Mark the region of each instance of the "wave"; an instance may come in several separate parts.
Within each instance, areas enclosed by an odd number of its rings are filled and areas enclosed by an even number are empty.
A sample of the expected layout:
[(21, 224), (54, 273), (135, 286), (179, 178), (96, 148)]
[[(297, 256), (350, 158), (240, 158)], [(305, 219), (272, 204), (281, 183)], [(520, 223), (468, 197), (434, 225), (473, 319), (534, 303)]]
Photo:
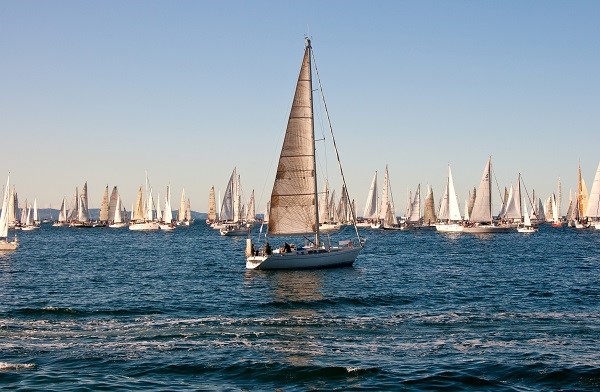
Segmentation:
[(114, 316), (131, 316), (164, 314), (164, 311), (158, 309), (146, 308), (120, 309), (109, 309), (85, 310), (68, 307), (60, 307), (48, 306), (50, 307), (34, 308), (22, 308), (9, 311), (3, 314), (3, 316), (10, 317), (18, 317), (22, 316), (31, 317), (41, 316), (74, 317)]
[(140, 370), (128, 376), (137, 378), (152, 375), (178, 375), (182, 376), (193, 375), (201, 375), (212, 376), (230, 382), (234, 380), (251, 383), (255, 386), (255, 382), (291, 385), (289, 383), (303, 383), (312, 381), (327, 382), (337, 382), (348, 379), (377, 377), (383, 370), (376, 367), (340, 366), (296, 365), (292, 364), (255, 362), (241, 362), (227, 366), (214, 366), (202, 364), (173, 364), (157, 367), (147, 364), (136, 367)]
[(276, 299), (259, 305), (263, 307), (285, 308), (304, 307), (308, 306), (316, 308), (336, 306), (364, 307), (396, 305), (405, 305), (413, 303), (413, 299), (390, 294), (377, 295), (350, 297), (313, 298), (288, 298)]
[(36, 365), (32, 363), (16, 363), (0, 362), (0, 371), (23, 370), (21, 369), (31, 369), (36, 367)]

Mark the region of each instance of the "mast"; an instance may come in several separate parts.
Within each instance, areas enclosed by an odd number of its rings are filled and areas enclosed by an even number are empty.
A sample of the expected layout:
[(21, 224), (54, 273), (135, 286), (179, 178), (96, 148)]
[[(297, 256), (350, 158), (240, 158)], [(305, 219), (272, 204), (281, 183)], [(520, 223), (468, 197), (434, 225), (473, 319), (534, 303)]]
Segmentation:
[(314, 125), (313, 91), (312, 86), (312, 48), (310, 39), (306, 36), (306, 53), (308, 64), (307, 68), (308, 76), (308, 86), (310, 90), (309, 104), (309, 117), (312, 135), (312, 155), (314, 179), (315, 214), (315, 246), (319, 247), (320, 243), (319, 218), (319, 207), (317, 191), (316, 161), (315, 157), (316, 151)]

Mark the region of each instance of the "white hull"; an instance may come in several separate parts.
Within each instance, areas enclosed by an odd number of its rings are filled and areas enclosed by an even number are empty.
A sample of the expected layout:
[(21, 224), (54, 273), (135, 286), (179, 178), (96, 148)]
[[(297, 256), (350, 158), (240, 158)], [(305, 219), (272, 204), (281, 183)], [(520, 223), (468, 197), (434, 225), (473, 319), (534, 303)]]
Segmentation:
[(517, 230), (520, 233), (533, 233), (538, 231), (539, 230), (535, 227), (531, 226), (525, 226), (523, 227), (518, 227)]
[(16, 239), (10, 242), (8, 242), (5, 238), (4, 240), (0, 240), (0, 251), (5, 251), (16, 250), (16, 249), (18, 246), (18, 242)]
[(273, 270), (282, 269), (312, 269), (351, 266), (359, 255), (362, 249), (361, 247), (349, 247), (339, 248), (335, 247), (328, 251), (323, 248), (317, 250), (303, 249), (286, 253), (275, 252), (267, 256), (251, 256), (247, 258), (246, 267), (248, 269)]
[(381, 224), (379, 223), (375, 224), (371, 224), (370, 227), (373, 229), (377, 229), (381, 228)]
[(220, 229), (220, 234), (223, 236), (245, 236), (249, 234), (250, 228), (245, 226), (240, 227), (224, 228)]
[(591, 225), (597, 230), (600, 230), (600, 222), (595, 222)]
[(436, 224), (435, 227), (436, 231), (443, 232), (463, 232), (464, 228), (464, 226), (457, 223), (448, 224), (440, 223), (441, 224)]
[(109, 224), (108, 227), (111, 228), (123, 228), (127, 226), (128, 226), (128, 224), (124, 222), (119, 222), (121, 223), (117, 223)]
[(159, 224), (156, 222), (143, 222), (141, 223), (133, 223), (129, 225), (129, 230), (140, 231), (144, 231), (159, 230)]
[(159, 224), (160, 230), (167, 231), (171, 231), (175, 229), (175, 226), (171, 224)]
[(329, 232), (336, 231), (340, 230), (341, 226), (340, 224), (320, 224), (319, 229), (319, 231), (324, 232)]
[(514, 232), (514, 227), (503, 226), (489, 225), (477, 225), (473, 226), (468, 226), (464, 227), (463, 232), (468, 233), (476, 234), (493, 233), (503, 233)]
[(26, 231), (30, 231), (41, 228), (39, 226), (31, 225), (29, 226), (25, 226), (21, 227), (21, 230)]
[(52, 224), (52, 227), (62, 227), (67, 226), (67, 223), (65, 222), (56, 222)]
[(358, 227), (367, 228), (371, 226), (372, 225), (368, 222), (360, 222), (356, 223), (357, 228)]

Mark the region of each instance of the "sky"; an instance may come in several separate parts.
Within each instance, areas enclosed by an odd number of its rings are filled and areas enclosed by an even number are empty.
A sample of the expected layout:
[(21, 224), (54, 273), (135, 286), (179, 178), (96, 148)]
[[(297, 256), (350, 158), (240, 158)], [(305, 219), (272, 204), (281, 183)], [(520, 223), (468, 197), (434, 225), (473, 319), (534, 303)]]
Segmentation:
[[(37, 198), (38, 206), (56, 208), (87, 180), (91, 207), (99, 207), (104, 187), (117, 185), (126, 206), (131, 204), (147, 172), (154, 191), (162, 194), (169, 183), (176, 200), (184, 187), (195, 211), (206, 212), (210, 186), (223, 193), (234, 166), (240, 175), (245, 198), (254, 189), (260, 213), (268, 200), (304, 49), (304, 36), (310, 37), (349, 191), (361, 216), (373, 174), (377, 170), (380, 187), (387, 164), (397, 210), (418, 184), (432, 186), (436, 200), (441, 197), (450, 163), (459, 200), (465, 199), (469, 190), (478, 185), (487, 158), (491, 155), (496, 181), (501, 189), (515, 182), (521, 172), (526, 189), (544, 198), (556, 191), (559, 176), (562, 183), (563, 213), (567, 208), (569, 189), (576, 189), (578, 162), (590, 189), (600, 158), (600, 2), (594, 1), (217, 1), (0, 1), (0, 6), (0, 169), (0, 182), (9, 173), (21, 200)], [(318, 151), (332, 139), (321, 117), (317, 122)], [(318, 167), (334, 173), (331, 149)]]

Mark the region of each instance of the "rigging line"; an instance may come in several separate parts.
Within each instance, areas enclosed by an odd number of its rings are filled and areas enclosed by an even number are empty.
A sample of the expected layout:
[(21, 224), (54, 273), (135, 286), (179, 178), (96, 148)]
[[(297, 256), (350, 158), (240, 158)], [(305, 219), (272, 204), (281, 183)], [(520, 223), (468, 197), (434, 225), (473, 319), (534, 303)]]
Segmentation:
[(520, 172), (519, 174), (523, 187), (524, 188), (527, 195), (527, 198), (530, 203), (530, 205), (533, 211), (534, 206), (533, 205), (532, 198), (530, 196), (528, 191), (526, 187), (522, 176)]
[(493, 172), (494, 179), (496, 183), (498, 192), (499, 192), (500, 199), (502, 203), (503, 206), (504, 204), (504, 195), (502, 195), (495, 172), (496, 171), (492, 169), (492, 174)]
[[(343, 183), (346, 188), (346, 198), (349, 204), (350, 202), (348, 192), (348, 188), (346, 183), (345, 178), (341, 164), (337, 147), (334, 135), (327, 106), (326, 104), (322, 87), (314, 53), (312, 50), (311, 54), (313, 58), (313, 62), (322, 99), (330, 131), (335, 152)], [(356, 224), (356, 214), (353, 208), (352, 210), (352, 217), (356, 234), (362, 247), (362, 243)]]

